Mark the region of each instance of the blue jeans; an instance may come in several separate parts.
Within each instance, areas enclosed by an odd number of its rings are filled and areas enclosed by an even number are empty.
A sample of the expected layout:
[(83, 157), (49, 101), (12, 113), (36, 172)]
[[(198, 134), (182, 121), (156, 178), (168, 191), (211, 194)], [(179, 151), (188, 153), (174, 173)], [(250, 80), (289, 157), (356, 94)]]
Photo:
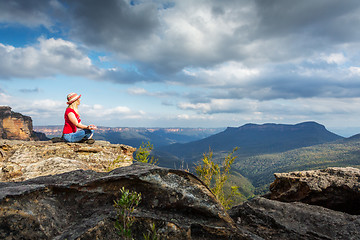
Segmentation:
[(64, 134), (63, 137), (66, 142), (80, 142), (81, 140), (85, 140), (90, 138), (94, 132), (94, 130), (85, 129), (81, 129), (74, 133)]

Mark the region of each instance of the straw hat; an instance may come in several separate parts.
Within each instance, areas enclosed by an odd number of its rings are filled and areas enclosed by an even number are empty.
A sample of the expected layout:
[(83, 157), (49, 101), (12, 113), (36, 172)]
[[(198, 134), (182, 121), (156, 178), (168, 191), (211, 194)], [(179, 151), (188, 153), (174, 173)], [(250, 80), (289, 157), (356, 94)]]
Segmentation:
[(68, 100), (67, 104), (69, 105), (76, 101), (77, 100), (81, 97), (81, 94), (79, 95), (75, 93), (71, 93), (67, 95), (67, 100)]

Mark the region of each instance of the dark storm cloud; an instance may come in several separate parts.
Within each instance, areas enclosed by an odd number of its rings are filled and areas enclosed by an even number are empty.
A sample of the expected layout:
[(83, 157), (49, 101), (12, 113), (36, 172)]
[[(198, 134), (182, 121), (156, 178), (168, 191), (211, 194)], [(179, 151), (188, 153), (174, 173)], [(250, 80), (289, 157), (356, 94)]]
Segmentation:
[[(290, 1), (284, 0), (268, 1), (256, 0), (256, 8), (260, 22), (258, 30), (258, 36), (267, 36), (267, 37), (283, 35), (305, 33), (303, 34), (319, 35), (330, 38), (336, 38), (341, 37), (336, 33), (345, 32), (350, 33), (357, 28), (357, 24), (360, 20), (356, 15), (359, 8), (359, 2), (355, 0), (344, 1), (340, 2), (336, 0), (299, 1)], [(347, 24), (344, 32), (344, 25), (339, 25), (339, 23)], [(348, 20), (354, 20), (357, 22), (351, 22)], [(349, 34), (350, 39), (353, 35)]]
[(114, 50), (126, 53), (137, 47), (138, 42), (148, 38), (154, 31), (158, 27), (159, 23), (157, 15), (157, 5), (151, 3), (145, 3), (132, 5), (123, 0), (115, 0), (99, 1), (95, 0), (77, 1), (72, 1), (64, 0), (68, 9), (67, 16), (71, 16), (68, 22), (70, 25), (70, 34), (74, 37), (90, 45), (99, 46), (106, 50)]
[[(64, 37), (88, 48), (109, 53), (121, 63), (130, 63), (136, 66), (136, 70), (116, 68), (104, 70), (91, 65), (74, 69), (65, 65), (66, 69), (51, 66), (51, 70), (58, 69), (67, 73), (81, 75), (88, 71), (94, 73), (89, 78), (101, 79), (121, 83), (131, 83), (139, 81), (177, 83), (202, 87), (204, 92), (217, 87), (218, 92), (186, 97), (197, 103), (209, 101), (213, 98), (239, 99), (244, 98), (267, 100), (280, 98), (285, 99), (310, 98), (315, 96), (332, 97), (355, 97), (359, 92), (358, 75), (350, 76), (346, 73), (342, 73), (342, 68), (335, 64), (324, 63), (320, 56), (328, 56), (334, 53), (343, 53), (347, 66), (358, 66), (359, 62), (358, 50), (360, 35), (358, 28), (360, 24), (360, 3), (356, 0), (341, 1), (333, 0), (315, 0), (291, 1), (285, 0), (263, 1), (229, 0), (195, 1), (189, 0), (169, 1), (81, 0), (76, 1), (66, 0), (48, 0), (8, 1), (0, 0), (0, 21), (4, 23), (17, 23), (29, 26), (43, 25), (51, 29), (61, 29), (61, 33), (67, 33)], [(242, 63), (245, 68), (261, 69), (259, 74), (244, 81), (236, 76), (225, 81), (220, 76), (214, 77), (210, 74), (198, 77), (196, 71), (216, 71), (216, 67), (227, 62)], [(64, 47), (52, 48), (58, 52), (51, 52), (53, 56), (59, 56), (63, 59), (85, 59), (84, 52), (74, 47), (71, 52), (65, 44)], [(190, 68), (194, 70), (194, 76), (182, 72)], [(38, 64), (34, 76), (41, 72), (41, 64)]]
[(358, 15), (359, 3), (353, 0), (340, 2), (333, 0), (305, 1), (288, 1), (284, 0), (268, 1), (240, 1), (236, 0), (216, 1), (175, 1), (170, 4), (166, 1), (139, 1), (111, 0), (104, 1), (88, 0), (73, 1), (67, 0), (53, 1), (28, 0), (30, 1), (3, 1), (5, 6), (5, 12), (13, 18), (19, 19), (12, 12), (19, 12), (23, 19), (31, 19), (41, 15), (40, 19), (50, 19), (49, 13), (58, 13), (53, 18), (53, 28), (59, 22), (67, 28), (68, 36), (96, 48), (113, 53), (123, 60), (131, 60), (137, 63), (139, 71), (147, 72), (149, 68), (160, 74), (171, 74), (179, 71), (186, 67), (210, 67), (226, 61), (241, 61), (248, 64), (260, 64), (272, 61), (285, 61), (308, 55), (321, 50), (331, 49), (335, 43), (345, 43), (351, 41), (358, 41), (359, 35), (357, 29), (360, 19)]
[(52, 16), (57, 15), (57, 11), (59, 6), (55, 0), (31, 0), (27, 1), (19, 0), (0, 0), (0, 22), (4, 23), (5, 25), (18, 24), (24, 25), (30, 27), (36, 27), (40, 25), (44, 26), (49, 27), (53, 24), (52, 20)]
[(263, 49), (268, 58), (274, 60), (290, 60), (300, 56), (308, 56), (315, 52), (330, 51), (338, 44), (359, 42), (360, 36), (358, 29), (360, 22), (360, 6), (359, 1), (354, 0), (346, 1), (329, 0), (309, 1), (288, 1), (284, 0), (268, 1), (256, 0), (256, 11), (258, 15), (258, 22), (252, 36), (253, 39), (268, 39), (268, 41), (274, 40), (281, 44), (274, 42), (270, 51)]
[[(236, 23), (239, 19), (239, 14), (243, 14), (241, 20), (251, 14), (243, 12), (244, 4), (234, 1), (225, 1), (220, 3), (216, 1), (195, 2), (189, 1), (176, 1), (168, 7), (160, 1), (142, 1), (132, 6), (127, 1), (119, 0), (99, 1), (92, 0), (88, 1), (64, 1), (68, 9), (65, 21), (70, 27), (69, 32), (70, 36), (83, 42), (90, 46), (112, 52), (120, 57), (137, 61), (139, 70), (146, 71), (150, 68), (161, 74), (171, 74), (179, 71), (187, 66), (196, 66), (207, 67), (229, 59), (228, 54), (238, 57), (227, 43), (239, 44), (239, 39), (230, 32), (225, 35), (216, 31), (211, 25), (217, 21)], [(192, 13), (197, 9), (205, 9), (206, 17), (210, 17), (210, 22)], [(188, 3), (195, 4), (189, 8)], [(194, 31), (195, 35), (190, 32)]]

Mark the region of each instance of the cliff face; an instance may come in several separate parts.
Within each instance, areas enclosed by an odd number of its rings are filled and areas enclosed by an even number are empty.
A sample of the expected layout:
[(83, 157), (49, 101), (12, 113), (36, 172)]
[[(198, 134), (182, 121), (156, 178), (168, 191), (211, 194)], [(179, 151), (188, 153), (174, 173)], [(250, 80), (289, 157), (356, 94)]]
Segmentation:
[(47, 140), (44, 134), (34, 132), (33, 129), (32, 121), (31, 117), (22, 115), (22, 114), (11, 111), (11, 108), (6, 106), (0, 106), (0, 138), (4, 139), (17, 140)]

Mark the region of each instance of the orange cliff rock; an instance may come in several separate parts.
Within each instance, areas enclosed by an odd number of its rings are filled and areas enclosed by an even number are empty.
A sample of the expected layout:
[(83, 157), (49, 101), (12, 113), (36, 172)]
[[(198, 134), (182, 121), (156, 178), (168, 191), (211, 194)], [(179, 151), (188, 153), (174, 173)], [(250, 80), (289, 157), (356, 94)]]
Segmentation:
[(40, 134), (33, 131), (32, 121), (31, 117), (22, 115), (22, 114), (11, 111), (11, 107), (5, 106), (0, 106), (0, 138), (4, 139), (15, 140), (23, 140), (27, 141), (32, 140), (46, 140), (45, 134)]

